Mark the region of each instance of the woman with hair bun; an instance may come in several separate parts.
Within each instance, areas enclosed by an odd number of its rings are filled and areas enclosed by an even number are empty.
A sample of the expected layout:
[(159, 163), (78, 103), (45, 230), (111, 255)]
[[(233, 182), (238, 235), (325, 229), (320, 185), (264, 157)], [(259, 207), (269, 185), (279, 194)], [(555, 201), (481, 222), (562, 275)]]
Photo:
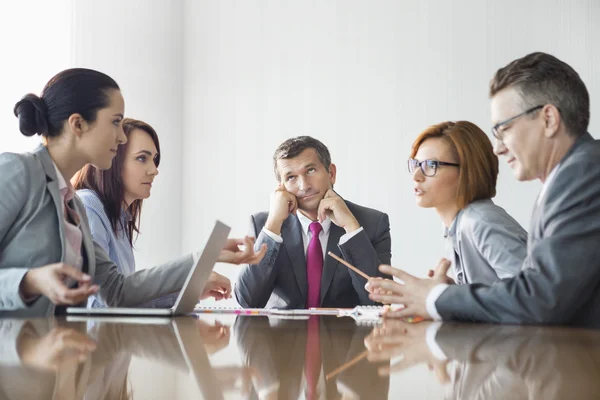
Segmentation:
[[(14, 106), (14, 114), (18, 117), (20, 130), (25, 136), (42, 135), (45, 142), (32, 153), (0, 153), (0, 317), (13, 316), (25, 317), (46, 316), (64, 313), (64, 306), (83, 306), (90, 295), (97, 294), (109, 306), (137, 306), (181, 289), (193, 262), (191, 254), (165, 264), (125, 276), (93, 240), (84, 207), (69, 181), (87, 163), (102, 169), (110, 168), (119, 146), (127, 141), (122, 126), (124, 111), (124, 101), (117, 83), (107, 75), (90, 69), (76, 68), (60, 72), (47, 83), (41, 95), (27, 94)], [(237, 247), (222, 250), (219, 262), (252, 263), (264, 256), (265, 248), (255, 254), (251, 245), (241, 252)], [(229, 295), (230, 281), (215, 273), (205, 287), (203, 297)]]

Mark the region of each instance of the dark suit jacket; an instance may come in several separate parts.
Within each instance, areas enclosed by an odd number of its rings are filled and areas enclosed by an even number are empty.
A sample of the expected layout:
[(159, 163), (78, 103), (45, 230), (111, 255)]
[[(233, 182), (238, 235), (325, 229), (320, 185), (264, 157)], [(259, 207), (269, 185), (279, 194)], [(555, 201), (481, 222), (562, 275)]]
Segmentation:
[[(269, 213), (263, 212), (251, 216), (250, 236), (257, 237), (255, 246), (257, 250), (265, 242), (269, 250), (259, 265), (245, 265), (239, 275), (235, 289), (236, 298), (243, 307), (260, 308), (287, 308), (294, 309), (306, 307), (308, 289), (305, 253), (302, 238), (302, 228), (297, 216), (291, 215), (284, 221), (281, 231), (283, 243), (279, 244), (262, 231)], [(391, 264), (391, 239), (389, 229), (389, 219), (387, 214), (345, 201), (348, 207), (364, 230), (338, 247), (339, 239), (346, 231), (332, 223), (327, 244), (327, 252), (331, 251), (349, 262), (370, 276), (385, 276), (378, 271), (379, 264)], [(322, 307), (352, 308), (358, 305), (368, 305), (375, 304), (368, 297), (368, 293), (364, 287), (366, 280), (329, 256), (325, 257), (323, 268), (320, 299)]]
[(600, 140), (594, 140), (591, 135), (586, 134), (579, 138), (562, 160), (555, 176), (548, 186), (545, 194), (533, 213), (527, 248), (527, 255), (521, 272), (516, 276), (489, 286), (480, 284), (464, 285), (452, 285), (445, 290), (434, 304), (444, 320), (461, 320), (511, 324), (560, 324), (591, 327), (600, 327)]
[[(234, 325), (234, 335), (237, 339), (240, 352), (244, 363), (257, 370), (259, 390), (264, 390), (269, 387), (277, 387), (278, 399), (298, 399), (302, 392), (302, 379), (304, 371), (308, 330), (308, 320), (280, 319), (258, 316), (239, 316)], [(320, 317), (319, 326), (319, 338), (321, 353), (322, 372), (325, 376), (356, 357), (365, 351), (364, 339), (373, 329), (369, 326), (358, 326), (352, 318)], [(351, 390), (361, 398), (376, 399), (387, 399), (389, 388), (389, 378), (379, 376), (377, 370), (383, 363), (371, 363), (365, 358), (337, 375), (325, 381), (326, 399), (339, 398), (338, 382)]]

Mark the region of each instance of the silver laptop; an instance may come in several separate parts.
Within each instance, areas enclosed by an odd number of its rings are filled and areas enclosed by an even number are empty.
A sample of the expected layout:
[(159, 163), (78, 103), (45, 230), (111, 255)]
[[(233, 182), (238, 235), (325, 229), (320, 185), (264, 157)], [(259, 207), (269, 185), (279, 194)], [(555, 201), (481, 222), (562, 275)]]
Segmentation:
[(217, 220), (211, 234), (197, 263), (191, 269), (175, 303), (172, 308), (89, 308), (71, 307), (67, 308), (67, 314), (74, 315), (117, 315), (140, 316), (168, 316), (183, 315), (192, 313), (202, 294), (206, 283), (216, 263), (221, 250), (225, 245), (230, 231), (230, 227)]

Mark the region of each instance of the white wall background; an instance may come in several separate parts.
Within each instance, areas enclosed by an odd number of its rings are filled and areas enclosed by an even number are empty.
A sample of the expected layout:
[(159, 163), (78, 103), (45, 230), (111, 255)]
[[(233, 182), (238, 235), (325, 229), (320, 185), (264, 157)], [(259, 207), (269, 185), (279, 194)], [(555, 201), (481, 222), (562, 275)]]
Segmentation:
[[(250, 214), (268, 209), (269, 194), (275, 187), (271, 157), (278, 144), (290, 136), (310, 134), (326, 143), (338, 168), (337, 192), (351, 201), (387, 212), (391, 222), (393, 264), (419, 276), (434, 265), (443, 253), (442, 224), (433, 210), (419, 209), (414, 204), (411, 180), (404, 165), (413, 139), (427, 126), (446, 120), (469, 119), (489, 132), (488, 82), (496, 70), (516, 58), (537, 50), (552, 53), (573, 66), (581, 75), (592, 96), (591, 130), (598, 138), (600, 108), (596, 100), (600, 95), (600, 75), (595, 71), (600, 61), (600, 2), (594, 1), (452, 1), (271, 1), (249, 2), (228, 0), (215, 2), (186, 0), (184, 16), (184, 85), (182, 196), (182, 248), (189, 251), (200, 240), (195, 226), (207, 226), (217, 217), (232, 225), (237, 236), (247, 232)], [(540, 186), (538, 182), (518, 183), (502, 162), (496, 201), (528, 229), (530, 211)], [(228, 266), (226, 270), (233, 278), (237, 268)]]
[(51, 2), (42, 0), (31, 0), (15, 2), (0, 2), (0, 152), (8, 151), (13, 152), (29, 151), (35, 149), (40, 143), (39, 137), (27, 138), (18, 131), (18, 121), (13, 112), (14, 105), (27, 93), (35, 93), (39, 95), (47, 81), (58, 72), (69, 67), (71, 63), (71, 0), (55, 0)]
[(152, 125), (159, 134), (162, 155), (158, 180), (153, 188), (151, 200), (144, 202), (141, 226), (142, 234), (136, 244), (136, 265), (140, 268), (146, 268), (179, 256), (181, 252), (181, 153), (183, 133), (182, 112), (183, 66), (182, 9), (180, 1), (144, 0), (109, 0), (100, 2), (93, 0), (74, 0), (73, 5), (73, 65), (97, 69), (113, 77), (120, 85), (125, 101), (126, 116), (142, 120)]
[[(28, 91), (39, 93), (47, 80), (58, 71), (74, 65), (98, 69), (114, 77), (122, 87), (128, 115), (151, 123), (160, 135), (163, 156), (159, 174), (151, 199), (144, 204), (141, 236), (136, 245), (138, 267), (143, 268), (201, 247), (216, 217), (230, 224), (236, 237), (246, 233), (250, 213), (268, 209), (269, 194), (275, 185), (270, 158), (278, 143), (291, 136), (310, 134), (320, 139), (329, 147), (339, 172), (336, 190), (349, 200), (387, 212), (391, 218), (393, 264), (420, 276), (442, 256), (441, 223), (433, 211), (415, 207), (405, 162), (412, 140), (427, 126), (445, 120), (470, 119), (488, 132), (490, 123), (487, 84), (497, 68), (532, 51), (548, 51), (573, 66), (581, 75), (591, 95), (591, 134), (600, 138), (600, 75), (597, 71), (600, 60), (600, 2), (594, 0), (506, 1), (457, 0), (453, 1), (302, 1), (276, 0), (254, 1), (71, 0), (29, 1), (0, 4), (0, 43), (3, 53), (0, 80), (0, 151), (24, 151), (33, 148), (39, 140), (21, 137), (11, 108)], [(496, 201), (528, 229), (529, 214), (540, 183), (518, 183), (502, 162)], [(415, 398), (438, 398), (442, 392), (418, 385), (425, 369), (417, 368), (396, 377), (404, 383), (402, 393)], [(235, 279), (237, 267), (221, 266), (217, 269)], [(146, 384), (148, 396), (164, 386)], [(231, 354), (217, 353), (214, 362), (230, 359)], [(143, 388), (142, 376), (133, 378)], [(399, 386), (392, 385), (392, 397)]]

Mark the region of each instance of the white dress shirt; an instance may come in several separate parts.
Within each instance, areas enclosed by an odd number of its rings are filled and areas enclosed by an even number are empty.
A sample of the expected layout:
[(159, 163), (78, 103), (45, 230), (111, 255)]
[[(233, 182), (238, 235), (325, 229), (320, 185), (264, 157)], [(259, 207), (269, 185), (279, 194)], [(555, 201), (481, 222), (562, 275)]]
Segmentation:
[[(302, 212), (298, 211), (296, 215), (302, 227), (302, 236), (305, 256), (312, 236), (312, 233), (309, 228), (310, 225), (313, 221), (304, 215)], [(323, 253), (324, 261), (326, 253), (329, 235), (332, 222), (328, 216), (321, 224), (323, 228), (319, 235)], [(352, 232), (347, 233), (340, 237), (339, 245), (343, 244), (362, 231), (363, 227), (360, 228)], [(263, 227), (263, 232), (278, 243), (283, 243), (283, 238), (280, 236)]]
[[(442, 319), (437, 310), (435, 303), (445, 290), (449, 286), (446, 284), (439, 284), (432, 289), (429, 293), (426, 299), (426, 309), (429, 314), (433, 319), (437, 321), (441, 321)], [(552, 170), (543, 184), (539, 194), (536, 201), (536, 206), (539, 206), (550, 184), (554, 178), (561, 164), (557, 164)]]

